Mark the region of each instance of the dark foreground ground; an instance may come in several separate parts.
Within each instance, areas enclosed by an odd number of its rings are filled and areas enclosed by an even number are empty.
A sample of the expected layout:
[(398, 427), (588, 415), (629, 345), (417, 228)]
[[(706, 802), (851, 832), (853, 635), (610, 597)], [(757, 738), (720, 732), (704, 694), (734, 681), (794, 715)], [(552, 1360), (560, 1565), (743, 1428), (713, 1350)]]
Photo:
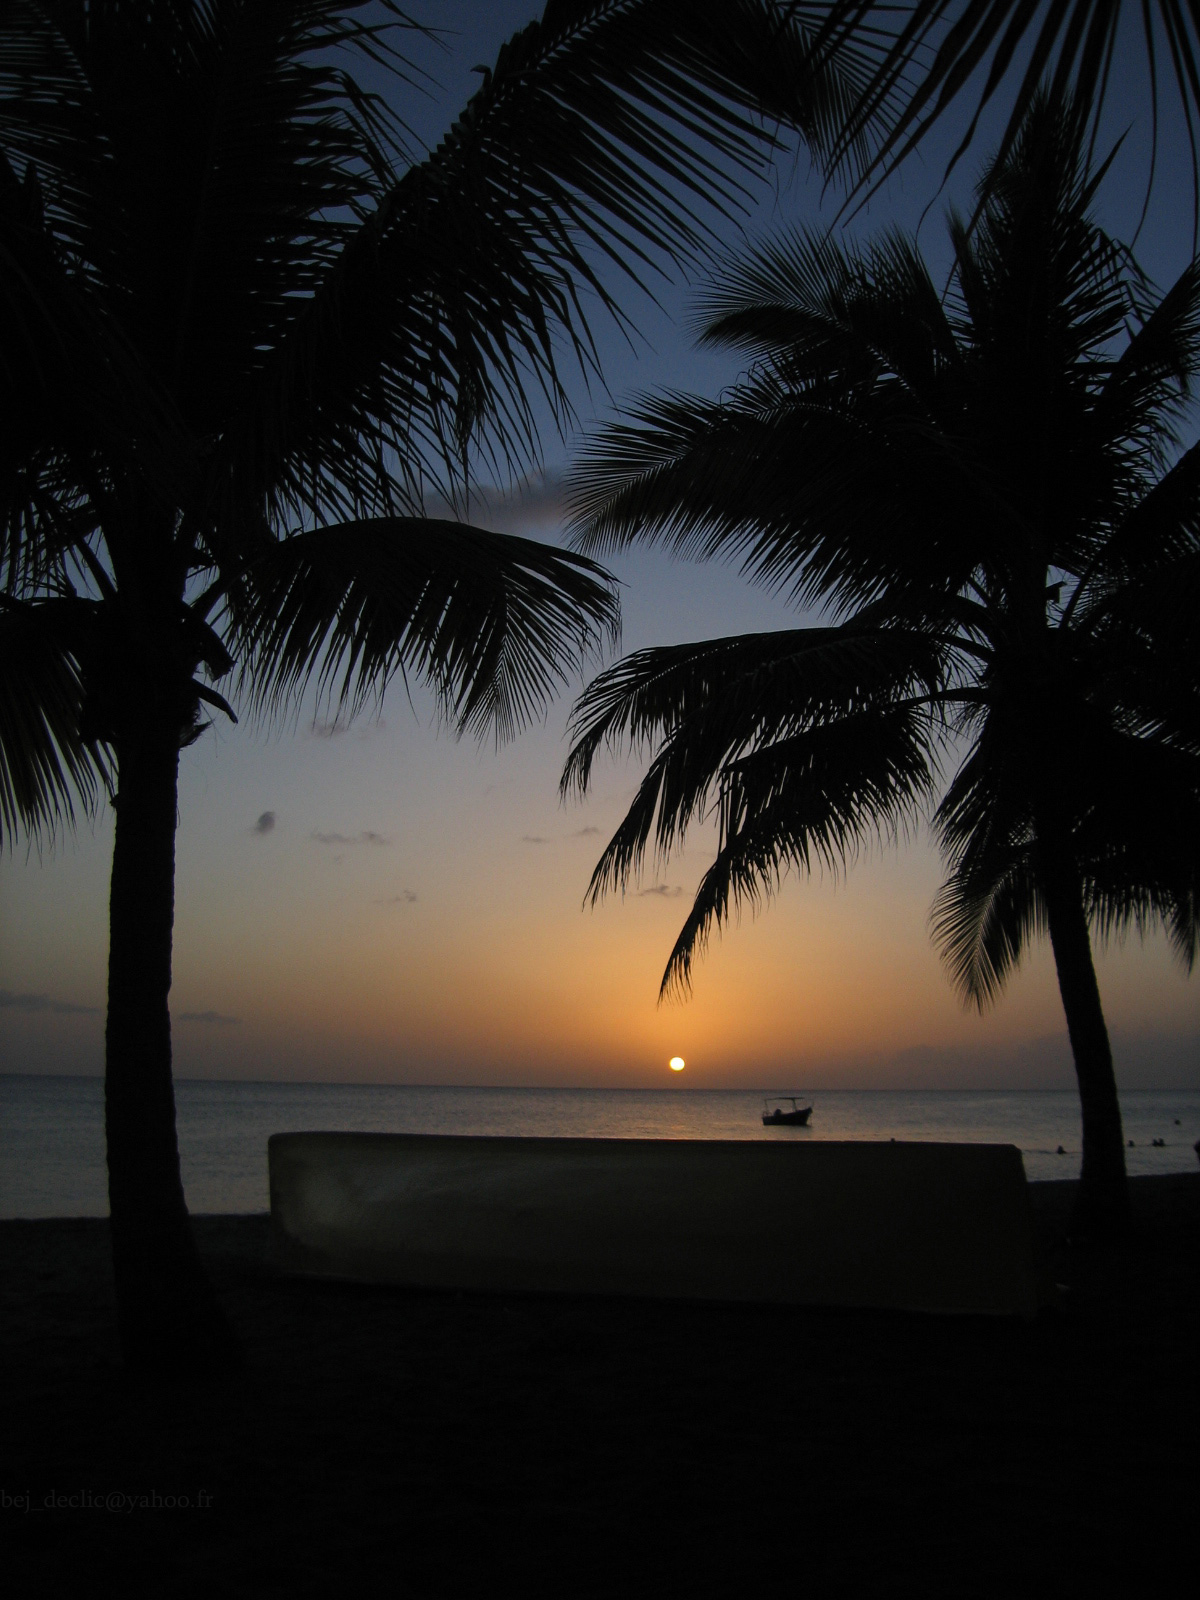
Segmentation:
[(105, 1222), (0, 1222), (3, 1406), (0, 1416), (0, 1566), (9, 1595), (138, 1595), (661, 1596), (1165, 1594), (1189, 1591), (1200, 1567), (1200, 1175), (1136, 1180), (1137, 1231), (1129, 1245), (1109, 1253), (1072, 1251), (1063, 1238), (1072, 1185), (1034, 1185), (1034, 1207), (1063, 1303), (1034, 1323), (632, 1302), (466, 1296), (327, 1286), (275, 1278), (268, 1263), (266, 1218), (199, 1218), (199, 1241), (249, 1353), (249, 1372), (232, 1383), (194, 1392), (146, 1392), (129, 1385), (117, 1365)]

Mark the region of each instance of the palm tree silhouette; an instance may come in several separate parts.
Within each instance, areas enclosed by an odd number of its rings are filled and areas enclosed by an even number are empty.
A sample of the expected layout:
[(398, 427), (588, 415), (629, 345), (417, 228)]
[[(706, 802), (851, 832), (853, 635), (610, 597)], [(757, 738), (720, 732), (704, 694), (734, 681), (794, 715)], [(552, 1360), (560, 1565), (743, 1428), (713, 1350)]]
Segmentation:
[(0, 825), (44, 835), (110, 790), (116, 815), (111, 894), (105, 1102), (112, 1240), (123, 1351), (132, 1364), (178, 1370), (235, 1359), (232, 1339), (199, 1265), (186, 1214), (176, 1144), (169, 1019), (178, 756), (213, 712), (233, 715), (222, 681), (262, 714), (293, 706), (314, 683), (349, 715), (399, 673), (425, 677), (455, 728), (510, 734), (561, 685), (617, 615), (607, 576), (586, 558), (424, 514), (430, 493), (461, 511), (473, 461), (503, 475), (536, 460), (539, 425), (571, 416), (562, 363), (599, 371), (584, 301), (623, 320), (611, 286), (701, 255), (718, 208), (735, 207), (771, 154), (776, 116), (826, 148), (858, 82), (855, 58), (813, 68), (810, 23), (777, 15), (767, 0), (561, 0), (509, 41), (436, 151), (416, 158), (389, 95), (422, 87), (401, 46), (412, 23), (388, 0), (171, 0), (136, 8), (110, 0), (13, 0), (0, 23), (0, 326), (8, 405), (0, 442)]
[(1089, 208), (1104, 172), (1087, 170), (1082, 114), (1038, 100), (1005, 162), (985, 176), (988, 198), (975, 230), (951, 216), (954, 271), (943, 296), (909, 238), (892, 232), (860, 254), (798, 232), (731, 267), (712, 290), (704, 339), (751, 355), (749, 373), (718, 402), (666, 394), (593, 438), (572, 488), (583, 547), (592, 552), (655, 539), (689, 555), (736, 557), (754, 577), (829, 608), (833, 624), (639, 652), (599, 675), (577, 703), (563, 790), (585, 792), (599, 747), (628, 741), (654, 750), (636, 798), (593, 873), (590, 898), (627, 883), (650, 845), (665, 856), (715, 801), (720, 844), (667, 964), (662, 990), (689, 983), (694, 955), (735, 904), (770, 894), (788, 866), (842, 868), (870, 836), (893, 836), (928, 808), (950, 870), (933, 909), (933, 930), (960, 994), (982, 1009), (997, 993), (1033, 934), (1050, 933), (1083, 1109), (1083, 1164), (1077, 1227), (1099, 1232), (1119, 1225), (1128, 1207), (1120, 1111), (1089, 937), (1163, 922), (1189, 970), (1196, 954), (1200, 831), (1200, 446), (1178, 453), (1176, 433), (1200, 352), (1200, 273), (1194, 263), (1157, 299), (1124, 251), (1091, 220)]
[(972, 143), (983, 110), (1006, 89), (1011, 88), (1007, 122), (996, 154), (1001, 161), (1007, 156), (1043, 81), (1057, 100), (1071, 93), (1087, 118), (1094, 142), (1107, 98), (1123, 19), (1140, 28), (1147, 83), (1152, 143), (1146, 197), (1148, 203), (1157, 163), (1161, 92), (1169, 85), (1177, 96), (1190, 146), (1193, 188), (1193, 235), (1200, 220), (1200, 165), (1196, 142), (1200, 97), (1200, 14), (1192, 0), (1144, 0), (1136, 8), (1119, 0), (963, 0), (906, 0), (881, 6), (873, 0), (833, 0), (822, 36), (832, 48), (881, 25), (886, 36), (865, 89), (843, 126), (844, 149), (862, 134), (885, 104), (901, 96), (886, 133), (862, 175), (862, 181), (875, 180), (905, 157), (965, 92), (975, 103), (972, 118), (949, 162), (951, 168)]

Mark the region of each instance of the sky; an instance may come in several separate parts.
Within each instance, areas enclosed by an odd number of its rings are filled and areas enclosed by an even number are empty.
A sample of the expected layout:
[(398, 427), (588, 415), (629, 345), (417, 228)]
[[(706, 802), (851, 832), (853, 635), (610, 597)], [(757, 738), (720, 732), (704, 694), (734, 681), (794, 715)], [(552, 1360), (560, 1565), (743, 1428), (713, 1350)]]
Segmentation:
[[(440, 730), (429, 697), (393, 688), (379, 713), (344, 728), (310, 705), (287, 727), (218, 726), (181, 756), (173, 1011), (176, 1074), (183, 1077), (328, 1081), (699, 1088), (1068, 1088), (1074, 1080), (1049, 949), (1038, 946), (985, 1015), (961, 1007), (928, 937), (928, 913), (941, 873), (927, 834), (864, 854), (843, 879), (790, 877), (771, 906), (728, 927), (697, 966), (692, 998), (657, 1003), (660, 975), (696, 884), (712, 856), (716, 831), (705, 827), (626, 895), (583, 906), (591, 868), (630, 800), (642, 769), (637, 760), (604, 760), (586, 802), (558, 803), (567, 716), (582, 680), (549, 707), (544, 721), (499, 750)], [(63, 837), (0, 858), (0, 1072), (101, 1073), (111, 813)], [(1098, 973), (1122, 1088), (1200, 1086), (1200, 992), (1158, 935), (1097, 952)], [(798, 623), (797, 611), (728, 570), (639, 551), (608, 562), (623, 586), (621, 651)], [(582, 432), (636, 391), (661, 386), (712, 393), (736, 374), (726, 360), (694, 351), (684, 325), (692, 291), (677, 284), (627, 304), (642, 335), (634, 347), (599, 329), (608, 393), (577, 391)], [(439, 84), (404, 108), (418, 136), (433, 143), (479, 81), (470, 75), (535, 8), (443, 3), (422, 13), (448, 30), (422, 57)], [(1178, 118), (1167, 101), (1155, 194), (1137, 248), (1143, 267), (1165, 286), (1191, 254), (1191, 174)], [(1139, 50), (1121, 49), (1107, 134), (1129, 131), (1100, 204), (1105, 223), (1124, 238), (1136, 228), (1145, 191), (1149, 119)], [(939, 184), (956, 128), (952, 122), (850, 225), (860, 237), (892, 222), (916, 229), (931, 263), (945, 269)], [(560, 479), (578, 439), (545, 440), (545, 475), (514, 495), (487, 497), (478, 521), (561, 543)], [(763, 191), (743, 226), (752, 240), (795, 220), (832, 223), (837, 208), (798, 161)], [(993, 117), (946, 191), (962, 200), (996, 130)], [(688, 1064), (677, 1076), (666, 1065), (677, 1054)]]

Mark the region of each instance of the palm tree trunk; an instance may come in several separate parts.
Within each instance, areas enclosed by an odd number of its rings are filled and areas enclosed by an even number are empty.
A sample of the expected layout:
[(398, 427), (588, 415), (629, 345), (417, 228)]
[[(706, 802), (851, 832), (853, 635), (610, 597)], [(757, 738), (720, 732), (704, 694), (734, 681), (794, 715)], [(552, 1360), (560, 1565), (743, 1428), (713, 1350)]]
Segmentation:
[(1110, 1044), (1096, 978), (1080, 877), (1070, 860), (1052, 849), (1042, 851), (1041, 882), (1058, 979), (1073, 1054), (1082, 1111), (1083, 1141), (1081, 1181), (1072, 1224), (1075, 1235), (1094, 1239), (1111, 1238), (1128, 1223), (1131, 1212), (1125, 1163), (1123, 1130)]
[(229, 1365), (236, 1360), (237, 1345), (202, 1268), (186, 1211), (177, 1149), (168, 1003), (171, 978), (179, 730), (169, 722), (155, 727), (149, 713), (134, 736), (118, 743), (119, 782), (110, 899), (110, 936), (105, 1095), (111, 1238), (122, 1350), (126, 1363), (136, 1371), (187, 1374)]

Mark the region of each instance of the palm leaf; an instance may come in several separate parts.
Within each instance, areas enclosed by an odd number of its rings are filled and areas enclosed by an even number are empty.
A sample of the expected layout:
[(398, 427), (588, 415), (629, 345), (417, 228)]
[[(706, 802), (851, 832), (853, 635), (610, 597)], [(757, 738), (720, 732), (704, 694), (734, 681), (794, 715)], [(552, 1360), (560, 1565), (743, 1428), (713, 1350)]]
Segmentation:
[(616, 629), (618, 612), (607, 575), (590, 561), (526, 539), (497, 534), (452, 521), (395, 517), (372, 519), (293, 534), (256, 559), (229, 600), (234, 638), (247, 655), (246, 683), (260, 709), (277, 711), (296, 700), (311, 681), (352, 715), (397, 673), (413, 673), (431, 680), (447, 715), (461, 731), (493, 725), (499, 737), (510, 737), (576, 669), (583, 655)]
[[(1088, 117), (1093, 145), (1106, 98), (1114, 49), (1124, 8), (1119, 3), (1097, 4), (1090, 0), (968, 0), (960, 7), (947, 0), (906, 0), (887, 48), (833, 156), (856, 139), (878, 110), (904, 86), (907, 91), (887, 133), (869, 161), (861, 182), (875, 185), (912, 150), (958, 98), (985, 62), (988, 70), (967, 130), (947, 163), (947, 176), (972, 143), (982, 112), (1011, 80), (1010, 114), (996, 154), (1002, 162), (1012, 150), (1042, 84), (1059, 100), (1072, 92)], [(1150, 87), (1153, 139), (1147, 203), (1157, 154), (1160, 71), (1167, 64), (1183, 114), (1192, 156), (1194, 215), (1200, 178), (1195, 139), (1195, 119), (1200, 107), (1200, 14), (1192, 0), (1143, 0), (1140, 12)], [(830, 40), (848, 39), (876, 8), (866, 0), (836, 0), (828, 24)], [(1020, 50), (1026, 51), (1019, 80), (1012, 69)]]
[(111, 766), (104, 747), (80, 733), (85, 694), (79, 667), (91, 621), (91, 608), (71, 598), (30, 603), (0, 596), (0, 847), (12, 845), (18, 829), (34, 837), (73, 822), (76, 797), (90, 814), (104, 791), (111, 789)]
[(809, 867), (817, 858), (836, 870), (869, 834), (893, 831), (928, 791), (939, 727), (938, 692), (946, 666), (942, 650), (926, 636), (856, 621), (837, 628), (790, 630), (637, 653), (596, 678), (575, 707), (570, 730), (575, 740), (562, 777), (562, 792), (585, 791), (599, 747), (658, 742), (658, 749), (623, 820), (593, 872), (588, 894), (593, 903), (610, 887), (624, 889), (643, 861), (652, 833), (657, 857), (664, 858), (717, 796), (722, 844), (667, 970), (663, 990), (687, 979), (693, 952), (727, 912), (728, 901), (769, 892), (787, 863)]
[(475, 97), (436, 150), (389, 186), (246, 395), (243, 423), (232, 429), (220, 470), (250, 483), (278, 481), (293, 504), (302, 504), (322, 474), (342, 491), (336, 510), (361, 509), (354, 497), (384, 495), (377, 457), (347, 447), (354, 440), (381, 438), (395, 444), (403, 480), (400, 509), (417, 509), (426, 474), (443, 483), (457, 481), (468, 446), (479, 447), (491, 464), (529, 460), (535, 452), (539, 404), (562, 425), (571, 415), (560, 363), (563, 348), (586, 373), (597, 369), (585, 299), (622, 320), (601, 264), (646, 286), (664, 266), (697, 260), (709, 248), (713, 215), (739, 207), (775, 141), (762, 114), (796, 125), (818, 147), (852, 95), (862, 51), (813, 55), (814, 22), (804, 7), (778, 13), (755, 0), (685, 4), (678, 0), (561, 0), (507, 44)]
[(1046, 934), (1046, 918), (1028, 848), (986, 854), (973, 852), (947, 879), (938, 891), (930, 915), (931, 932), (956, 989), (964, 1002), (982, 1011), (993, 1002), (1016, 967), (1030, 938)]
[(0, 379), (13, 400), (0, 433), (0, 570), (8, 592), (34, 592), (61, 576), (64, 553), (79, 548), (98, 526), (98, 504), (109, 488), (113, 462), (136, 474), (145, 489), (168, 496), (185, 493), (195, 470), (188, 440), (165, 395), (146, 378), (122, 330), (92, 292), (83, 274), (71, 269), (46, 224), (44, 196), (32, 165), (20, 183), (9, 161), (0, 152)]
[(930, 742), (930, 720), (925, 707), (902, 704), (888, 709), (858, 711), (756, 750), (729, 766), (722, 776), (720, 842), (716, 858), (702, 880), (690, 912), (672, 950), (660, 987), (660, 996), (689, 988), (693, 960), (731, 911), (773, 895), (789, 866), (809, 872), (818, 861), (834, 873), (844, 869), (870, 837), (892, 837), (905, 823), (915, 821), (930, 791), (936, 764)]

